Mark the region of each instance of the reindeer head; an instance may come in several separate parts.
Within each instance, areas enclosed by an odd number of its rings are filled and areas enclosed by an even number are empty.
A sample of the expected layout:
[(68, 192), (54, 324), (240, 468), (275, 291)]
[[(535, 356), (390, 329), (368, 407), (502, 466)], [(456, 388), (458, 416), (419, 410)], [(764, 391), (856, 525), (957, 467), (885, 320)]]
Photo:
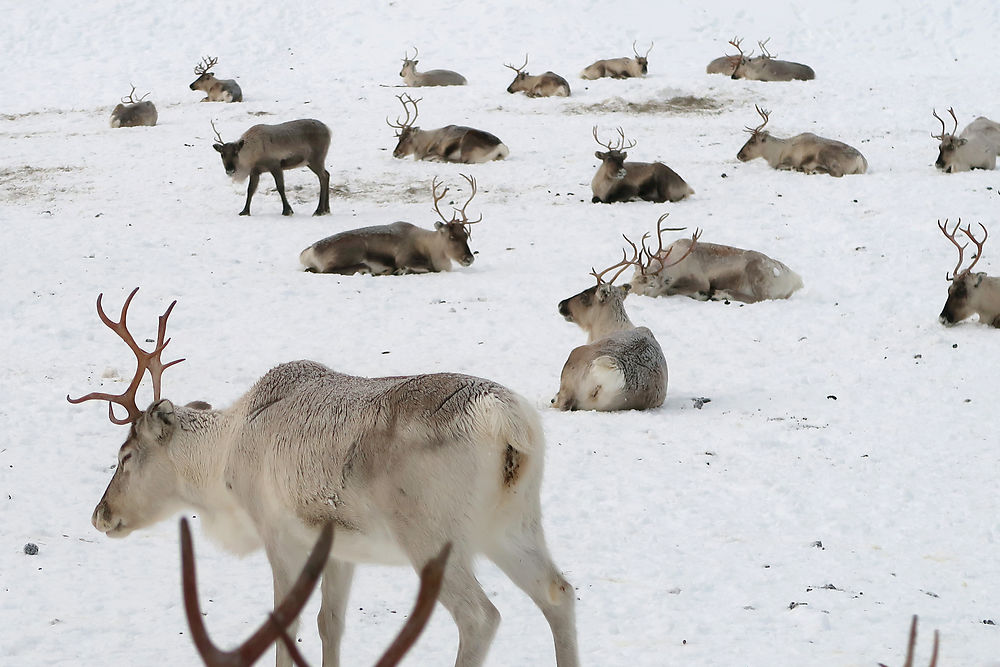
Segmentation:
[(626, 150), (636, 146), (636, 141), (630, 141), (626, 146), (626, 140), (623, 130), (619, 127), (617, 130), (619, 137), (616, 143), (608, 142), (602, 142), (598, 137), (597, 130), (597, 126), (593, 126), (593, 135), (596, 142), (600, 145), (608, 149), (607, 152), (595, 151), (595, 156), (603, 162), (609, 169), (614, 178), (618, 180), (624, 179), (627, 173), (625, 168), (624, 163), (628, 156)]
[[(413, 142), (413, 131), (420, 129), (414, 126), (418, 113), (417, 103), (423, 98), (415, 100), (405, 93), (397, 96), (403, 106), (406, 117), (402, 121), (398, 116), (395, 123), (391, 122), (386, 118), (387, 125), (397, 130), (396, 135), (398, 142), (393, 152), (393, 156), (397, 158), (405, 157), (414, 151)], [(412, 105), (412, 119), (410, 109)]]
[(642, 75), (646, 75), (648, 72), (648, 56), (653, 46), (653, 41), (644, 55), (640, 56), (635, 47), (638, 40), (634, 41), (632, 46), (635, 57), (634, 59), (641, 71)]
[[(117, 425), (130, 424), (129, 435), (119, 449), (118, 464), (113, 477), (92, 516), (93, 526), (110, 537), (124, 537), (135, 530), (152, 524), (168, 516), (180, 506), (178, 478), (168, 448), (176, 423), (173, 404), (169, 401), (160, 399), (160, 381), (163, 370), (183, 360), (181, 358), (163, 365), (159, 356), (170, 340), (165, 338), (167, 320), (176, 302), (172, 303), (159, 318), (157, 342), (151, 352), (139, 347), (126, 325), (127, 309), (139, 288), (135, 288), (126, 299), (118, 322), (114, 322), (105, 313), (101, 303), (103, 294), (98, 296), (97, 307), (100, 319), (126, 342), (137, 358), (137, 368), (129, 387), (120, 395), (95, 392), (77, 399), (67, 398), (72, 404), (92, 400), (107, 400), (109, 404), (109, 419)], [(146, 411), (141, 411), (136, 405), (136, 393), (147, 370), (152, 378), (153, 402)], [(126, 416), (120, 419), (114, 412), (115, 404), (125, 408)]]
[(418, 51), (416, 47), (414, 47), (415, 54), (411, 59), (405, 51), (404, 53), (403, 64), (399, 76), (404, 77), (409, 73), (415, 73), (417, 63), (419, 62), (417, 59)]
[(755, 108), (763, 120), (763, 123), (754, 128), (745, 127), (745, 131), (752, 135), (737, 154), (737, 158), (741, 161), (745, 162), (758, 157), (761, 157), (763, 153), (763, 146), (769, 141), (770, 137), (769, 132), (763, 130), (769, 119), (770, 111), (761, 108), (755, 104)]
[(949, 107), (948, 111), (955, 123), (952, 132), (948, 133), (945, 128), (945, 122), (936, 114), (936, 110), (932, 110), (932, 115), (941, 123), (942, 129), (941, 134), (930, 136), (940, 141), (939, 152), (935, 165), (939, 169), (947, 173), (965, 170), (969, 167), (955, 160), (957, 150), (966, 144), (967, 140), (956, 136), (958, 121), (953, 109)]
[(754, 52), (744, 53), (741, 48), (742, 38), (735, 37), (727, 43), (733, 46), (739, 51), (739, 55), (732, 55), (728, 56), (732, 64), (733, 70), (731, 76), (733, 80), (743, 78), (743, 69)]
[(960, 231), (977, 247), (975, 258), (968, 267), (960, 271), (964, 258), (964, 250), (968, 244), (960, 245), (954, 237), (960, 228), (961, 218), (950, 233), (947, 231), (948, 219), (944, 223), (938, 222), (939, 229), (958, 249), (958, 261), (951, 275), (946, 274), (946, 279), (951, 282), (948, 291), (948, 297), (938, 320), (947, 327), (968, 318), (979, 311), (980, 299), (979, 291), (986, 274), (985, 272), (972, 273), (972, 270), (981, 258), (983, 247), (988, 236), (986, 228), (980, 223), (983, 233), (982, 240), (975, 239), (971, 231), (971, 224)]
[(665, 213), (658, 218), (657, 225), (658, 248), (655, 252), (646, 247), (646, 239), (652, 235), (648, 232), (642, 236), (638, 258), (635, 264), (636, 268), (630, 283), (632, 291), (641, 294), (658, 294), (672, 281), (672, 277), (666, 269), (679, 264), (690, 255), (701, 235), (701, 229), (696, 229), (685, 251), (677, 251), (680, 256), (672, 256), (676, 248), (674, 243), (665, 249), (663, 244), (662, 233), (666, 231), (683, 231), (687, 227), (673, 228), (663, 228), (662, 224), (668, 217), (670, 213)]
[(235, 142), (224, 142), (220, 134), (214, 125), (214, 121), (210, 121), (216, 136), (217, 142), (212, 146), (216, 151), (220, 153), (227, 176), (236, 177), (238, 169), (239, 154), (244, 145), (244, 140), (241, 139)]
[(214, 75), (210, 70), (218, 63), (218, 58), (205, 56), (199, 64), (194, 67), (194, 73), (199, 77), (189, 85), (190, 90), (207, 90), (216, 80)]
[(515, 78), (512, 83), (508, 86), (507, 91), (509, 93), (515, 93), (525, 89), (525, 81), (529, 75), (525, 70), (528, 62), (528, 54), (526, 53), (524, 63), (519, 68), (509, 64), (503, 65), (515, 72)]
[[(470, 235), (470, 225), (481, 222), (482, 214), (477, 220), (469, 221), (465, 210), (477, 192), (476, 180), (472, 177), (460, 174), (469, 183), (471, 190), (470, 196), (461, 209), (453, 208), (453, 214), (450, 220), (443, 215), (438, 206), (439, 202), (444, 198), (448, 191), (447, 186), (438, 194), (438, 183), (436, 177), (432, 183), (432, 194), (434, 202), (434, 209), (441, 219), (440, 223), (435, 221), (435, 229), (445, 240), (446, 255), (463, 266), (470, 266), (474, 260), (474, 256), (469, 247), (468, 242)], [(460, 214), (461, 220), (457, 219)]]

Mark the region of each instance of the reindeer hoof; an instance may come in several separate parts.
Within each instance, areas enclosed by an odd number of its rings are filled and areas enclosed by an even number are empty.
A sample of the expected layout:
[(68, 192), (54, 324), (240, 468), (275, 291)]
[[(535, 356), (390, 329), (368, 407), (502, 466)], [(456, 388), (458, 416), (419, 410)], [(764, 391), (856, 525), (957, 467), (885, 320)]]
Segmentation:
[(241, 216), (250, 216), (250, 212), (249, 209), (244, 209), (238, 214)]
[(293, 215), (293, 210), (290, 208), (282, 210), (282, 215), (285, 216), (289, 216)]

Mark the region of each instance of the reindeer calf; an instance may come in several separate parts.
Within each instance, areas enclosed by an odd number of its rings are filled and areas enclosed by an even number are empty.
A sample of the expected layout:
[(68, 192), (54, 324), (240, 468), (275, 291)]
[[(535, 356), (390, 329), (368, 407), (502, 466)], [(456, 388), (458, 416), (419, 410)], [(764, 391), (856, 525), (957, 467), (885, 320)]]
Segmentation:
[[(468, 245), (470, 225), (480, 222), (482, 218), (472, 221), (468, 220), (465, 209), (476, 193), (476, 182), (474, 178), (463, 175), (471, 187), (471, 194), (462, 209), (455, 209), (455, 214), (450, 221), (439, 211), (438, 204), (448, 191), (447, 187), (438, 195), (436, 178), (432, 185), (434, 207), (443, 222), (435, 222), (434, 230), (426, 230), (406, 222), (397, 222), (387, 225), (374, 226), (338, 233), (315, 243), (301, 252), (299, 261), (311, 272), (344, 274), (365, 273), (376, 275), (398, 275), (452, 270), (452, 259), (463, 266), (470, 266), (475, 258)], [(456, 218), (460, 213), (462, 220)]]
[(632, 140), (626, 147), (624, 132), (618, 127), (619, 139), (615, 146), (610, 142), (604, 143), (599, 140), (596, 125), (593, 129), (593, 135), (597, 143), (607, 148), (607, 152), (596, 151), (595, 155), (602, 163), (592, 180), (592, 203), (604, 203), (623, 202), (638, 199), (655, 202), (678, 201), (694, 193), (693, 189), (674, 171), (664, 163), (626, 162), (628, 153), (624, 151), (637, 145)]
[(961, 223), (960, 218), (950, 234), (947, 230), (947, 218), (944, 223), (938, 222), (939, 229), (958, 249), (959, 255), (958, 262), (950, 277), (946, 276), (951, 283), (948, 292), (948, 297), (939, 318), (940, 322), (949, 327), (977, 313), (979, 317), (979, 321), (995, 328), (1000, 328), (1000, 278), (988, 276), (985, 272), (972, 273), (973, 268), (981, 258), (983, 247), (988, 236), (986, 228), (980, 223), (983, 233), (982, 240), (977, 240), (971, 231), (971, 224), (961, 230), (973, 243), (977, 249), (975, 258), (969, 266), (963, 270), (959, 271), (963, 262), (963, 252), (967, 244), (959, 245), (955, 238)]
[[(588, 343), (573, 349), (562, 369), (559, 393), (550, 401), (558, 409), (608, 411), (657, 408), (665, 401), (668, 378), (667, 365), (660, 345), (647, 327), (635, 327), (625, 312), (624, 300), (631, 287), (627, 284), (620, 287), (611, 284), (637, 257), (607, 268), (599, 274), (592, 270), (598, 284), (559, 303), (558, 311), (567, 321), (575, 323), (588, 333)], [(618, 267), (622, 267), (609, 282), (604, 282), (603, 275)]]
[(648, 55), (653, 47), (653, 43), (644, 55), (640, 57), (635, 47), (635, 40), (632, 46), (635, 58), (625, 57), (599, 60), (586, 67), (580, 74), (581, 78), (591, 80), (606, 77), (620, 79), (645, 76), (648, 72)]
[(940, 141), (939, 152), (935, 165), (939, 170), (950, 173), (979, 169), (990, 170), (995, 169), (998, 154), (1000, 154), (1000, 124), (985, 117), (979, 117), (966, 126), (959, 136), (955, 136), (958, 122), (953, 109), (948, 109), (954, 121), (954, 127), (951, 133), (946, 133), (944, 121), (933, 110), (933, 116), (941, 122), (943, 132), (939, 135), (930, 135)]
[(190, 84), (189, 89), (194, 90), (201, 90), (207, 94), (201, 102), (242, 102), (243, 100), (241, 88), (235, 80), (218, 80), (210, 70), (217, 64), (218, 58), (205, 57), (201, 63), (194, 68), (194, 73), (198, 75), (197, 79)]

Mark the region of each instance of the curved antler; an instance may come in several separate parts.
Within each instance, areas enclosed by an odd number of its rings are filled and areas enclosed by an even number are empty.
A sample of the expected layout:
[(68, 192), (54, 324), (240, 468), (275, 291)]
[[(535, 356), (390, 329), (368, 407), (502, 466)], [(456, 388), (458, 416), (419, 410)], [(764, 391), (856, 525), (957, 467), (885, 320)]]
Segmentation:
[[(592, 267), (590, 274), (596, 278), (598, 285), (605, 284), (613, 284), (616, 279), (630, 266), (637, 265), (640, 260), (638, 248), (628, 237), (623, 234), (623, 238), (633, 248), (633, 256), (629, 258), (625, 249), (623, 249), (623, 259), (617, 263), (605, 269), (599, 273)], [(620, 268), (608, 282), (603, 279), (604, 275), (617, 268)]]
[[(932, 138), (943, 140), (947, 134), (945, 123), (943, 119), (936, 114), (936, 109), (932, 109), (932, 115), (940, 122), (942, 127), (942, 131), (940, 135), (931, 134)], [(957, 120), (956, 122), (956, 130), (957, 128)]]
[(138, 100), (134, 99), (135, 87), (134, 85), (130, 83), (131, 90), (128, 96), (121, 98), (121, 102), (124, 104), (126, 103), (133, 104), (142, 102), (151, 92), (148, 92), (140, 97)]
[(769, 37), (762, 42), (758, 41), (757, 43), (762, 52), (763, 57), (767, 59), (773, 59), (774, 55), (773, 55), (767, 50), (766, 45), (770, 40), (771, 38)]
[[(943, 224), (938, 219), (938, 226), (946, 238), (947, 238), (958, 248), (959, 256), (958, 261), (950, 277), (946, 274), (946, 279), (951, 281), (969, 274), (981, 258), (984, 245), (988, 237), (988, 231), (982, 223), (978, 223), (984, 233), (981, 241), (972, 234), (971, 225), (967, 225), (966, 228), (960, 230), (961, 220), (960, 217), (951, 233), (947, 232), (948, 219), (945, 220)], [(964, 259), (964, 250), (969, 244), (960, 245), (957, 241), (955, 237), (958, 231), (962, 231), (965, 235), (976, 247), (976, 252), (974, 260), (966, 269), (959, 271)]]
[(632, 47), (636, 58), (647, 58), (653, 47), (654, 44), (651, 40), (651, 44), (649, 48), (643, 56), (639, 55), (635, 47), (638, 40), (634, 40)]
[[(410, 129), (417, 119), (418, 113), (417, 102), (422, 101), (422, 97), (415, 100), (406, 93), (396, 96), (403, 105), (404, 111), (406, 114), (406, 119), (401, 121), (397, 115), (397, 122), (392, 124), (386, 116), (386, 121), (389, 126), (401, 130)], [(413, 110), (413, 116), (411, 120), (409, 105), (412, 104)]]
[(629, 141), (627, 146), (625, 135), (621, 127), (616, 128), (619, 138), (617, 144), (613, 145), (610, 141), (606, 143), (601, 141), (598, 137), (597, 128), (595, 124), (592, 131), (595, 141), (600, 145), (606, 148), (610, 151), (619, 151), (628, 150), (634, 147), (637, 143), (633, 140)]
[(515, 71), (519, 76), (527, 66), (528, 60), (528, 55), (526, 52), (524, 62), (521, 67), (515, 67), (509, 64), (504, 64), (504, 66)]
[(404, 55), (403, 62), (416, 62), (418, 54), (418, 49), (414, 45), (414, 56), (411, 58), (408, 56), (406, 51), (404, 51)]
[(195, 66), (194, 73), (200, 76), (200, 75), (210, 72), (218, 62), (218, 57), (213, 57), (205, 56), (199, 64)]
[(755, 128), (750, 128), (749, 126), (745, 126), (745, 131), (755, 135), (761, 132), (768, 122), (770, 111), (762, 108), (755, 104), (755, 108), (760, 116), (763, 118), (763, 123)]
[(224, 144), (225, 142), (221, 136), (221, 135), (214, 124), (214, 120), (210, 120), (211, 125), (214, 132), (217, 140), (219, 144)]
[[(471, 192), (466, 202), (461, 209), (452, 207), (456, 215), (453, 217), (452, 222), (458, 222), (465, 226), (481, 222), (482, 220), (482, 214), (475, 220), (469, 221), (466, 212), (466, 208), (477, 193), (477, 183), (475, 178), (464, 174), (459, 174), (470, 184)], [(457, 215), (461, 215), (462, 220), (457, 219)]]
[[(650, 261), (644, 266), (640, 265), (644, 274), (646, 269), (651, 265), (653, 259), (661, 260), (660, 256), (664, 249), (662, 235), (663, 231), (683, 231), (687, 229), (686, 227), (674, 228), (662, 228), (662, 222), (670, 216), (669, 212), (660, 216), (657, 221), (657, 228), (658, 248), (656, 253), (652, 253), (646, 248), (645, 239), (650, 236), (649, 232), (642, 237), (642, 249)], [(665, 259), (666, 255), (662, 257)]]
[[(171, 339), (164, 340), (167, 320), (177, 301), (173, 301), (158, 321), (158, 332), (156, 345), (152, 351), (148, 352), (139, 347), (131, 333), (127, 329), (126, 320), (128, 307), (139, 288), (137, 286), (129, 295), (123, 305), (119, 321), (113, 322), (103, 310), (102, 303), (103, 293), (99, 294), (97, 301), (97, 308), (99, 316), (106, 326), (116, 332), (133, 351), (137, 359), (137, 369), (126, 391), (118, 395), (96, 392), (74, 399), (67, 395), (67, 399), (70, 403), (77, 404), (90, 400), (107, 400), (109, 404), (109, 418), (114, 424), (123, 425), (136, 421), (142, 414), (136, 403), (136, 392), (147, 369), (152, 379), (154, 401), (160, 400), (161, 375), (165, 369), (184, 360), (180, 359), (163, 364), (159, 356)], [(114, 413), (114, 404), (124, 407), (128, 413), (126, 419), (118, 418)]]

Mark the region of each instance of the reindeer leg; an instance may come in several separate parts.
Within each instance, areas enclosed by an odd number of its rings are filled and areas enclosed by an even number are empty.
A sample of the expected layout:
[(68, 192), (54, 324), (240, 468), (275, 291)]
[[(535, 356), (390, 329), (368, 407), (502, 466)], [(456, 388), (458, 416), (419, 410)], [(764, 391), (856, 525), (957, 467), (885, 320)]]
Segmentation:
[(283, 170), (279, 165), (278, 167), (272, 168), (270, 172), (274, 179), (276, 187), (281, 199), (283, 207), (282, 214), (284, 216), (289, 216), (293, 214), (293, 211), (288, 202), (285, 193), (283, 174)]
[[(280, 536), (273, 536), (275, 540), (274, 544), (265, 538), (265, 549), (272, 571), (274, 594), (274, 608), (278, 607), (287, 595), (303, 566), (307, 549), (300, 549), (298, 544), (289, 541)], [(276, 667), (293, 667), (293, 662), (290, 654), (282, 641), (277, 641), (276, 646)], [(286, 634), (294, 640), (297, 634), (298, 622), (297, 618), (286, 627)]]
[(317, 208), (313, 215), (321, 215), (330, 213), (329, 196), (329, 182), (330, 176), (328, 171), (324, 169), (322, 165), (317, 166), (310, 163), (308, 166), (318, 176), (320, 185), (319, 200)]
[(252, 198), (258, 186), (260, 172), (255, 169), (250, 172), (246, 203), (244, 209), (238, 214), (242, 216), (250, 216), (250, 206)]
[(322, 602), (317, 621), (323, 648), (323, 667), (340, 667), (340, 646), (344, 628), (346, 607), (354, 571), (354, 564), (346, 562), (330, 559), (324, 571), (321, 585)]

